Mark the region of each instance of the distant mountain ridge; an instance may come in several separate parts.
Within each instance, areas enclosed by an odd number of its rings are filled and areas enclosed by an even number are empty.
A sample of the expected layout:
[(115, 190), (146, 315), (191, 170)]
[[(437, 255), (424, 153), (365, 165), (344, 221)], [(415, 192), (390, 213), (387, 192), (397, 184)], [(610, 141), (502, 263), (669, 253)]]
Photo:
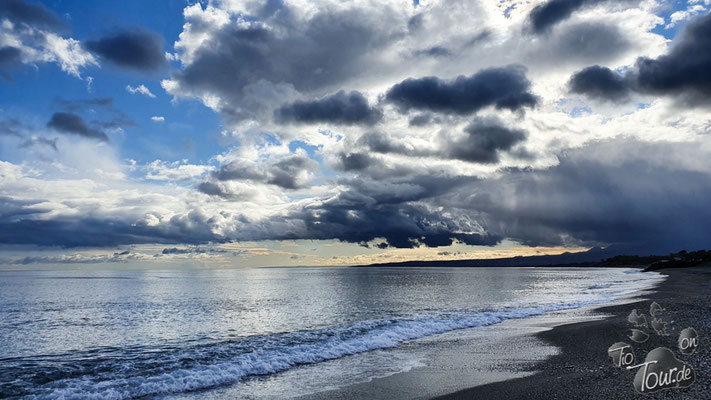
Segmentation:
[(711, 250), (707, 251), (701, 250), (689, 253), (685, 250), (667, 255), (656, 255), (640, 256), (638, 251), (632, 248), (626, 248), (618, 246), (610, 246), (605, 248), (595, 247), (583, 252), (568, 252), (557, 255), (521, 256), (505, 258), (489, 259), (415, 261), (411, 261), (363, 265), (357, 267), (525, 267), (548, 266), (585, 266), (618, 267), (632, 266), (643, 267), (649, 270), (673, 267), (691, 266), (711, 261)]

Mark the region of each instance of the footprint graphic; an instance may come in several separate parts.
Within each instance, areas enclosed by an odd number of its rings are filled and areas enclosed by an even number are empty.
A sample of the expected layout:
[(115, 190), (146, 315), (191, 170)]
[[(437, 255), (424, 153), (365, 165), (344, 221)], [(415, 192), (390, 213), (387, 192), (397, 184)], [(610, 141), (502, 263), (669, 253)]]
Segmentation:
[(637, 343), (642, 343), (646, 342), (649, 338), (649, 335), (643, 331), (636, 329), (632, 329), (630, 330), (630, 334), (628, 337), (633, 341)]
[(669, 332), (667, 331), (667, 327), (668, 323), (659, 318), (654, 318), (651, 323), (652, 328), (654, 329), (657, 334), (657, 335), (664, 336), (669, 336)]
[(633, 324), (637, 327), (647, 327), (647, 320), (645, 315), (644, 314), (640, 314), (637, 309), (633, 309), (631, 313), (629, 314), (628, 318), (628, 322), (632, 323)]
[(665, 311), (657, 302), (652, 302), (652, 303), (650, 306), (650, 315), (653, 317), (655, 317)]

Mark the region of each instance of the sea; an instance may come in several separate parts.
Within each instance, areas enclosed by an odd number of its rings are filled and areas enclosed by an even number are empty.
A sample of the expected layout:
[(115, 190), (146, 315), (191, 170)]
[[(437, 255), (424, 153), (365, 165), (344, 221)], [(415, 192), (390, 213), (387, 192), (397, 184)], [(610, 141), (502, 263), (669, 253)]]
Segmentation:
[[(303, 397), (432, 365), (439, 346), (455, 332), (486, 333), (539, 316), (596, 306), (631, 297), (656, 286), (665, 276), (622, 268), (462, 268), (293, 267), (287, 268), (138, 270), (27, 270), (0, 271), (0, 398), (53, 399), (149, 399), (220, 398), (278, 399)], [(486, 369), (495, 347), (472, 344), (471, 365)]]

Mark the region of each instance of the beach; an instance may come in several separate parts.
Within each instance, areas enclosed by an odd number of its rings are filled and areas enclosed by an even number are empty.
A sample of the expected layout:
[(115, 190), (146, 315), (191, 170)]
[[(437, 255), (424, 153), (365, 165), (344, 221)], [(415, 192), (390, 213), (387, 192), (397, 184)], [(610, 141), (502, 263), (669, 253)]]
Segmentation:
[[(668, 276), (656, 292), (635, 303), (600, 308), (595, 311), (610, 316), (602, 320), (562, 325), (538, 334), (540, 338), (560, 348), (559, 354), (533, 366), (537, 373), (527, 377), (484, 385), (440, 397), (440, 399), (471, 399), (475, 398), (538, 399), (562, 398), (571, 399), (607, 398), (622, 399), (636, 399), (644, 397), (635, 392), (632, 385), (633, 373), (615, 368), (607, 354), (607, 350), (613, 342), (629, 340), (624, 337), (631, 326), (627, 319), (629, 312), (635, 308), (647, 310), (652, 301), (657, 301), (674, 317), (676, 326), (681, 329), (691, 325), (700, 332), (702, 344), (697, 353), (686, 358), (696, 370), (696, 382), (687, 389), (672, 389), (645, 396), (649, 398), (668, 399), (702, 399), (711, 397), (711, 351), (704, 333), (710, 332), (711, 323), (711, 268), (697, 267), (698, 268), (662, 270), (658, 271)], [(662, 337), (652, 334), (643, 347), (649, 349), (660, 346), (676, 348), (676, 336)]]
[[(495, 329), (508, 331), (510, 341), (503, 342), (477, 340), (475, 336), (453, 340), (452, 347), (440, 346), (441, 357), (430, 361), (429, 366), (364, 383), (304, 397), (311, 399), (384, 398), (487, 399), (589, 399), (597, 398), (620, 399), (704, 399), (710, 397), (711, 355), (706, 334), (709, 330), (711, 317), (711, 269), (702, 267), (682, 269), (662, 270), (658, 272), (668, 276), (656, 289), (624, 302), (585, 310), (573, 310), (529, 319), (523, 324), (519, 321), (501, 324)], [(690, 364), (696, 370), (696, 380), (690, 387), (682, 389), (670, 389), (644, 396), (635, 392), (632, 382), (636, 371), (621, 370), (613, 365), (607, 351), (612, 344), (621, 341), (635, 345), (637, 359), (641, 361), (649, 350), (662, 346), (675, 350), (678, 358)], [(658, 336), (652, 331), (646, 343), (636, 344), (627, 338), (631, 325), (626, 318), (634, 308), (648, 315), (650, 305), (654, 300), (665, 308), (665, 314), (674, 321), (669, 326), (670, 336)], [(680, 330), (689, 326), (694, 327), (701, 337), (701, 346), (695, 354), (683, 357), (678, 353), (677, 338)], [(474, 358), (493, 352), (499, 356), (498, 363), (487, 360), (490, 370), (482, 372)], [(473, 382), (472, 387), (443, 393), (463, 382)], [(488, 379), (498, 381), (481, 384), (477, 382)], [(576, 318), (581, 322), (560, 322)], [(433, 392), (441, 395), (429, 396)]]
[[(694, 327), (701, 335), (701, 346), (694, 355), (679, 358), (691, 364), (696, 369), (696, 382), (686, 389), (670, 389), (646, 396), (646, 398), (665, 399), (711, 399), (711, 351), (707, 335), (711, 326), (711, 267), (697, 267), (685, 269), (672, 269), (658, 271), (668, 276), (655, 293), (636, 303), (601, 308), (595, 311), (611, 315), (603, 320), (563, 325), (538, 334), (540, 338), (553, 344), (561, 349), (561, 353), (534, 366), (538, 373), (528, 377), (485, 385), (442, 396), (441, 399), (505, 398), (510, 399), (548, 399), (555, 398), (578, 399), (602, 398), (617, 399), (633, 399), (645, 397), (634, 391), (632, 384), (633, 373), (615, 368), (607, 354), (607, 350), (611, 344), (620, 341), (629, 341), (624, 337), (631, 326), (626, 318), (632, 309), (647, 310), (652, 301), (662, 304), (668, 314), (673, 316), (675, 329), (669, 337), (662, 337), (651, 333), (649, 341), (638, 347), (648, 349), (663, 346), (676, 350), (678, 330), (689, 326)], [(640, 350), (636, 357), (641, 357)]]

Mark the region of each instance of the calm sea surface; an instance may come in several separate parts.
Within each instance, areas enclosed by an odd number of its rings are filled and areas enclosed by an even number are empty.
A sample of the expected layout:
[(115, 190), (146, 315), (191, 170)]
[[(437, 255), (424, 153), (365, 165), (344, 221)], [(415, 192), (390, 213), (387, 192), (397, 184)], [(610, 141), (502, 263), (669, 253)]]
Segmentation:
[(297, 373), (311, 390), (349, 384), (372, 377), (392, 374), (427, 362), (397, 350), (405, 344), (462, 329), (476, 329), (505, 321), (609, 302), (651, 287), (661, 279), (661, 275), (620, 269), (464, 268), (267, 268), (243, 270), (97, 271), (0, 271), (0, 397), (35, 398), (105, 398), (118, 399), (186, 396), (212, 398), (211, 393), (230, 387), (234, 394), (262, 379), (262, 393), (289, 393), (282, 386), (293, 385), (284, 376)]

